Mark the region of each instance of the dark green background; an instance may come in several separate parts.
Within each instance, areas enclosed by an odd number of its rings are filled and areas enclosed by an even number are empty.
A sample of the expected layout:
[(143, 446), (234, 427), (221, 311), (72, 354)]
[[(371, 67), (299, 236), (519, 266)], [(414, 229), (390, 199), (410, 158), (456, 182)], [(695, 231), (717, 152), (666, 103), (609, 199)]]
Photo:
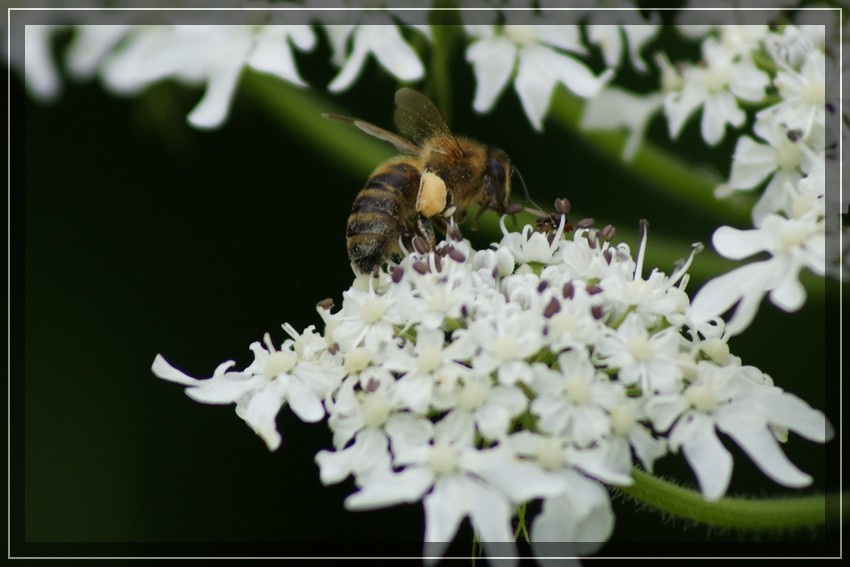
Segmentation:
[[(180, 386), (155, 379), (149, 368), (157, 352), (191, 376), (208, 377), (220, 362), (233, 358), (241, 368), (252, 360), (248, 345), (269, 331), (277, 343), (286, 338), (279, 324), (288, 322), (298, 329), (320, 322), (313, 306), (329, 296), (338, 302), (351, 280), (343, 233), (352, 200), (364, 182), (307, 148), (304, 140), (276, 127), (263, 108), (240, 96), (223, 128), (209, 133), (187, 128), (184, 118), (202, 92), (166, 83), (133, 100), (114, 97), (95, 84), (68, 85), (57, 105), (43, 106), (28, 99), (15, 108), (25, 109), (24, 161), (13, 162), (14, 195), (24, 195), (24, 210), (12, 209), (12, 281), (22, 266), (24, 289), (12, 289), (11, 303), (24, 306), (25, 321), (12, 320), (14, 334), (24, 331), (23, 362), (24, 400), (12, 398), (13, 436), (12, 471), (24, 469), (24, 486), (13, 484), (12, 493), (24, 497), (24, 533), (26, 542), (422, 542), (423, 516), (421, 504), (350, 514), (341, 506), (353, 483), (322, 487), (313, 456), (331, 445), (326, 424), (303, 425), (285, 408), (277, 421), (285, 440), (274, 454), (227, 406), (206, 406), (186, 398)], [(508, 89), (490, 116), (481, 117), (470, 111), (474, 84), (462, 59), (454, 68), (454, 129), (504, 148), (521, 170), (531, 192), (542, 205), (564, 195), (580, 210), (634, 230), (641, 217), (651, 221), (652, 239), (668, 236), (709, 243), (711, 232), (722, 220), (664, 196), (588, 146), (586, 141), (549, 123), (545, 135), (532, 132), (513, 91)], [(734, 353), (773, 376), (777, 384), (828, 413), (837, 427), (837, 402), (827, 408), (825, 392), (837, 393), (838, 367), (827, 367), (827, 341), (825, 309), (838, 313), (835, 284), (795, 314), (785, 314), (766, 304), (747, 333), (730, 341)], [(823, 530), (761, 534), (721, 533), (666, 520), (616, 499), (617, 526), (612, 541), (692, 541), (819, 540)], [(334, 99), (352, 114), (389, 128), (395, 84), (371, 62), (353, 90)], [(736, 462), (730, 493), (759, 497), (797, 493), (774, 484), (728, 441)], [(658, 141), (701, 163), (712, 160), (726, 174), (732, 141), (712, 155), (698, 139), (698, 119), (691, 120), (678, 146), (665, 140), (665, 123), (656, 118), (651, 129)], [(825, 477), (825, 448), (792, 435), (785, 449), (792, 461), (815, 477), (815, 485), (798, 493), (817, 493), (838, 483)], [(298, 62), (307, 80), (321, 88), (333, 75), (324, 45)], [(693, 477), (680, 456), (660, 461), (658, 471), (692, 483)], [(654, 546), (608, 547), (609, 553), (655, 555), (663, 552)], [(469, 536), (465, 531), (452, 551), (467, 556)], [(12, 97), (19, 102), (24, 96), (18, 77), (12, 76)], [(289, 555), (299, 548), (281, 544), (274, 554)], [(693, 547), (696, 553), (714, 554), (718, 547)]]

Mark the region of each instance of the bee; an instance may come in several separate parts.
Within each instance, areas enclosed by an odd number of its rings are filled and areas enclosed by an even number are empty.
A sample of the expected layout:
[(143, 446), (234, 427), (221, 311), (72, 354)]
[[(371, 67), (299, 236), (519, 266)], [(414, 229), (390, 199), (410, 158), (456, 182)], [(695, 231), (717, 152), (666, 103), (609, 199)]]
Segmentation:
[(333, 114), (323, 116), (356, 126), (366, 133), (393, 144), (402, 154), (379, 165), (355, 199), (347, 225), (347, 247), (351, 263), (362, 273), (370, 273), (377, 269), (387, 260), (401, 256), (400, 240), (409, 244), (412, 236), (422, 236), (433, 248), (436, 243), (435, 227), (445, 234), (448, 220), (453, 216), (458, 223), (463, 222), (468, 207), (473, 204), (481, 206), (474, 219), (474, 225), (488, 209), (501, 215), (505, 212), (510, 194), (510, 161), (505, 152), (468, 138), (453, 135), (442, 113), (426, 96), (409, 88), (401, 88), (395, 95), (396, 108), (394, 118), (398, 128), (409, 140), (361, 120)]

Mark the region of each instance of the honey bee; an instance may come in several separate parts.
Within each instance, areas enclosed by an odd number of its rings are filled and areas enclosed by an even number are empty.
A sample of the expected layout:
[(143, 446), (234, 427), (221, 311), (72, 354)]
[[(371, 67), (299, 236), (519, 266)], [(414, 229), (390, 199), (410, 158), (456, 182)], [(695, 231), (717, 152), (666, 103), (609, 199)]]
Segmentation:
[(387, 260), (401, 256), (399, 240), (410, 242), (411, 236), (422, 236), (432, 247), (436, 245), (435, 227), (445, 234), (448, 219), (453, 216), (459, 224), (465, 219), (467, 207), (473, 204), (481, 206), (473, 222), (489, 209), (500, 215), (506, 211), (510, 193), (510, 161), (505, 152), (465, 137), (455, 137), (438, 108), (424, 95), (409, 88), (402, 88), (395, 94), (395, 121), (397, 126), (411, 141), (362, 120), (331, 114), (323, 116), (354, 125), (366, 133), (393, 144), (402, 154), (379, 165), (355, 199), (347, 225), (347, 247), (351, 262), (361, 273), (372, 273)]

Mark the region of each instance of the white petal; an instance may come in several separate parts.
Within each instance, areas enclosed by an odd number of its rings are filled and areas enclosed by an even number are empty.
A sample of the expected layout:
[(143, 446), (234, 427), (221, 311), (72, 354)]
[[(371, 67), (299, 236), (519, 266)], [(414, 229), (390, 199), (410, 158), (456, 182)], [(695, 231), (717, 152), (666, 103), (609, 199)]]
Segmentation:
[(473, 107), (477, 112), (486, 112), (490, 110), (507, 84), (513, 71), (516, 60), (516, 48), (510, 40), (503, 36), (499, 36), (476, 42), (467, 49), (466, 58), (472, 64), (476, 79), (476, 89)]
[(248, 45), (247, 41), (241, 46), (233, 46), (234, 51), (210, 69), (206, 92), (201, 100), (187, 117), (188, 122), (198, 128), (211, 129), (220, 126), (227, 116), (234, 92), (247, 54)]
[(347, 510), (367, 510), (387, 507), (402, 503), (412, 503), (418, 501), (432, 485), (434, 480), (434, 473), (427, 467), (409, 467), (399, 473), (393, 473), (386, 470), (369, 476), (368, 480), (361, 490), (347, 497), (344, 504)]
[(593, 553), (612, 535), (614, 524), (614, 517), (607, 491), (598, 483), (568, 470), (563, 475), (569, 481), (570, 487), (563, 496), (544, 500), (541, 513), (535, 519), (531, 528), (532, 549), (539, 563), (552, 566), (569, 564), (569, 560), (560, 558)]
[(262, 375), (251, 376), (243, 373), (230, 372), (221, 376), (202, 381), (195, 387), (186, 389), (185, 393), (191, 398), (199, 402), (213, 404), (227, 404), (236, 402), (246, 394), (262, 387), (269, 382), (268, 378)]
[[(646, 64), (639, 54), (640, 50), (643, 46), (657, 35), (660, 30), (660, 25), (643, 23), (641, 24), (631, 24), (622, 26), (627, 38), (629, 47), (629, 54), (634, 68), (640, 72), (644, 72), (648, 69)], [(653, 20), (657, 20), (657, 14), (652, 12)]]
[(729, 90), (736, 96), (743, 99), (751, 101), (759, 101), (763, 99), (765, 95), (764, 89), (770, 82), (768, 75), (751, 64), (737, 65), (735, 71), (729, 85)]
[(707, 94), (704, 90), (692, 83), (687, 83), (680, 92), (672, 92), (667, 95), (664, 102), (664, 110), (668, 120), (669, 134), (672, 139), (676, 139), (680, 133), (684, 125), (696, 109), (705, 102)]
[(812, 478), (801, 471), (791, 463), (782, 451), (775, 437), (765, 424), (756, 422), (749, 416), (737, 414), (718, 419), (718, 427), (735, 440), (738, 444), (767, 476), (779, 483), (791, 487), (802, 487), (811, 484)]
[(733, 95), (727, 91), (710, 93), (705, 101), (701, 126), (701, 133), (704, 140), (712, 146), (718, 144), (723, 138), (727, 122), (736, 127), (742, 125), (746, 117), (745, 113), (739, 108)]
[(424, 68), (415, 51), (404, 39), (396, 26), (384, 25), (368, 26), (374, 35), (370, 37), (370, 47), (379, 63), (392, 74), (402, 81), (414, 81), (420, 79), (424, 74)]
[(24, 72), (27, 89), (33, 97), (43, 102), (50, 102), (56, 99), (61, 91), (61, 79), (52, 55), (52, 42), (53, 26), (45, 25), (26, 25), (24, 41)]
[(636, 454), (640, 460), (647, 472), (652, 473), (654, 462), (667, 454), (667, 443), (665, 439), (653, 437), (651, 433), (643, 426), (639, 424), (630, 431), (628, 439)]
[[(188, 386), (194, 386), (203, 381), (189, 376), (171, 366), (161, 355), (157, 354), (151, 368), (153, 373), (160, 378), (180, 384)], [(228, 367), (235, 365), (235, 361), (229, 361)]]
[(266, 443), (270, 451), (276, 450), (281, 445), (281, 437), (276, 428), (276, 417), (284, 402), (284, 386), (279, 380), (275, 380), (264, 388), (253, 395), (248, 404), (243, 416), (246, 422)]
[[(346, 47), (349, 37), (356, 28), (355, 24), (333, 24), (323, 26), (332, 49), (332, 62), (341, 67), (346, 62)], [(351, 12), (340, 12), (339, 15), (349, 15)], [(329, 12), (323, 12), (324, 15)]]
[(707, 321), (722, 314), (739, 301), (746, 300), (737, 309), (735, 315), (738, 324), (742, 329), (749, 325), (761, 300), (765, 293), (764, 284), (768, 276), (765, 269), (764, 262), (757, 262), (743, 266), (709, 281), (698, 291), (691, 304), (691, 314), (696, 321)]
[(303, 421), (310, 423), (314, 423), (320, 421), (325, 415), (324, 407), (321, 401), (315, 393), (298, 379), (291, 377), (287, 396), (287, 400), (294, 413)]
[(357, 78), (361, 72), (367, 56), (369, 52), (369, 46), (361, 36), (365, 33), (363, 27), (356, 29), (354, 40), (354, 46), (352, 51), (339, 73), (331, 82), (328, 86), (328, 90), (332, 92), (341, 92), (349, 88)]
[(484, 485), (468, 482), (466, 489), (470, 496), (471, 505), (470, 518), (474, 529), (478, 533), (484, 549), (488, 556), (501, 558), (499, 563), (509, 567), (518, 563), (517, 549), (513, 541), (513, 535), (510, 521), (512, 513), (512, 506), (504, 495)]
[(104, 56), (116, 46), (127, 33), (131, 29), (129, 25), (82, 25), (76, 26), (74, 39), (68, 48), (66, 63), (69, 72), (76, 77), (82, 79), (89, 79), (95, 75), (98, 67)]
[(533, 463), (519, 460), (513, 457), (509, 450), (500, 448), (483, 450), (465, 454), (463, 462), (463, 466), (502, 492), (515, 503), (519, 504), (537, 498), (542, 498), (555, 496), (563, 492), (567, 487), (562, 478)]
[(727, 258), (735, 260), (746, 258), (757, 253), (768, 249), (772, 243), (770, 237), (765, 231), (757, 230), (742, 230), (727, 226), (722, 226), (715, 231), (712, 237), (712, 243), (716, 251), (721, 255)]
[(549, 49), (539, 46), (532, 45), (521, 49), (519, 55), (519, 66), (514, 85), (522, 103), (523, 107), (533, 126), (538, 130), (542, 130), (542, 120), (548, 110), (552, 91), (557, 81), (556, 77), (547, 64), (547, 54), (552, 53)]
[[(307, 86), (299, 75), (292, 52), (285, 35), (266, 32), (263, 37), (259, 37), (254, 48), (248, 58), (247, 64), (259, 71), (272, 74), (299, 86)], [(267, 28), (278, 28), (284, 26), (268, 26)]]
[(671, 435), (671, 444), (681, 444), (686, 459), (696, 475), (703, 495), (707, 501), (716, 501), (723, 497), (726, 492), (731, 477), (733, 462), (731, 454), (725, 449), (715, 433), (714, 421), (702, 414), (692, 413), (693, 419), (688, 423), (679, 423)]
[(770, 423), (785, 427), (812, 441), (822, 443), (831, 439), (834, 433), (832, 426), (826, 419), (823, 413), (810, 407), (807, 403), (796, 396), (774, 388), (767, 396), (762, 396), (763, 403), (768, 413)]
[(805, 303), (807, 295), (805, 288), (798, 279), (799, 270), (795, 269), (789, 269), (783, 278), (782, 283), (770, 292), (769, 296), (772, 303), (787, 312), (794, 312), (800, 309)]
[[(456, 476), (449, 476), (438, 479), (435, 484), (433, 491), (424, 497), (423, 502), (425, 513), (425, 540), (424, 556), (441, 557), (447, 546), (452, 541), (463, 518), (467, 516), (472, 507), (471, 497), (469, 486), (473, 482), (464, 480)], [(436, 561), (426, 559), (426, 565), (435, 563)]]
[(733, 158), (732, 169), (730, 174), (729, 185), (737, 189), (750, 189), (762, 182), (765, 178), (776, 170), (778, 166), (776, 160), (776, 150), (768, 145), (756, 143), (750, 136), (742, 136), (738, 141)]
[(545, 43), (563, 50), (570, 51), (580, 54), (585, 54), (587, 51), (581, 42), (579, 26), (575, 25), (540, 25), (533, 28), (538, 41)]

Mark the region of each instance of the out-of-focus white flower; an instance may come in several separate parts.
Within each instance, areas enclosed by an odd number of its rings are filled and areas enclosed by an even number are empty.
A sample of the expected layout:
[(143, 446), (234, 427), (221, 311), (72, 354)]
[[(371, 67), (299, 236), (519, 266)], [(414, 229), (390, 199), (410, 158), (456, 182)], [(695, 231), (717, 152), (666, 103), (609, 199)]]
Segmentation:
[(757, 69), (750, 56), (736, 53), (713, 38), (708, 38), (702, 45), (705, 67), (688, 67), (682, 73), (684, 84), (680, 92), (667, 93), (664, 103), (665, 113), (668, 117), (670, 136), (676, 139), (692, 113), (702, 106), (701, 132), (704, 140), (711, 145), (716, 145), (722, 140), (727, 122), (736, 127), (742, 126), (746, 115), (739, 107), (736, 97), (751, 101), (763, 100), (769, 81), (768, 75)]
[(621, 153), (623, 161), (631, 161), (644, 138), (645, 132), (650, 120), (663, 106), (664, 93), (652, 93), (645, 95), (636, 95), (615, 87), (605, 87), (594, 97), (590, 98), (585, 106), (580, 125), (583, 130), (609, 130), (625, 128), (630, 133)]
[(642, 18), (634, 3), (621, 0), (609, 0), (604, 3), (614, 10), (594, 10), (590, 12), (587, 23), (587, 36), (590, 43), (596, 45), (601, 49), (607, 65), (615, 69), (621, 65), (624, 51), (623, 36), (626, 40), (628, 53), (633, 67), (640, 72), (645, 72), (649, 69), (640, 55), (641, 49), (658, 34), (660, 18), (656, 12), (651, 12), (649, 21)]
[(760, 144), (748, 136), (739, 138), (733, 158), (732, 168), (728, 185), (733, 188), (743, 190), (753, 189), (770, 176), (770, 180), (752, 214), (754, 222), (758, 225), (768, 213), (783, 211), (789, 214), (791, 205), (786, 186), (794, 187), (802, 179), (801, 166), (805, 168), (804, 172), (808, 173), (808, 169), (801, 146), (806, 143), (795, 133), (790, 133), (779, 126), (760, 128), (759, 133), (769, 144)]
[(117, 93), (135, 94), (151, 83), (170, 77), (192, 84), (206, 84), (206, 93), (188, 117), (190, 124), (200, 128), (216, 128), (225, 121), (242, 68), (247, 65), (259, 71), (272, 74), (299, 86), (306, 85), (297, 70), (289, 42), (302, 51), (311, 51), (315, 45), (315, 36), (309, 25), (294, 25), (250, 25), (158, 26), (138, 26), (130, 32), (123, 48), (108, 55), (101, 66), (101, 76), (107, 88)]
[(26, 88), (32, 97), (42, 102), (54, 102), (59, 96), (62, 89), (61, 78), (52, 53), (52, 37), (58, 31), (64, 28), (64, 26), (45, 25), (26, 25), (25, 30), (24, 61), (23, 66)]
[(553, 90), (558, 83), (564, 84), (570, 91), (583, 98), (593, 97), (615, 74), (610, 68), (597, 77), (586, 65), (563, 51), (581, 55), (587, 52), (581, 44), (578, 25), (547, 25), (544, 18), (509, 11), (505, 15), (506, 25), (500, 28), (486, 25), (466, 25), (467, 32), (477, 40), (467, 49), (466, 58), (473, 66), (477, 82), (474, 109), (482, 113), (490, 110), (516, 71), (514, 85), (529, 119), (536, 130), (542, 130), (542, 122), (548, 110)]
[(784, 101), (758, 112), (757, 120), (769, 120), (776, 124), (781, 124), (790, 129), (800, 129), (802, 138), (808, 136), (814, 128), (824, 129), (825, 125), (826, 70), (826, 58), (822, 52), (814, 50), (808, 53), (801, 69), (797, 71), (789, 67), (779, 71), (774, 83)]
[[(380, 65), (399, 80), (406, 82), (416, 81), (424, 76), (425, 70), (416, 52), (403, 37), (398, 27), (389, 15), (381, 12), (368, 11), (354, 21), (343, 25), (331, 24), (324, 26), (334, 51), (333, 60), (341, 67), (340, 71), (327, 87), (332, 92), (342, 92), (350, 88), (361, 74), (368, 56), (372, 54)], [(350, 41), (352, 46), (349, 53), (347, 46)]]

